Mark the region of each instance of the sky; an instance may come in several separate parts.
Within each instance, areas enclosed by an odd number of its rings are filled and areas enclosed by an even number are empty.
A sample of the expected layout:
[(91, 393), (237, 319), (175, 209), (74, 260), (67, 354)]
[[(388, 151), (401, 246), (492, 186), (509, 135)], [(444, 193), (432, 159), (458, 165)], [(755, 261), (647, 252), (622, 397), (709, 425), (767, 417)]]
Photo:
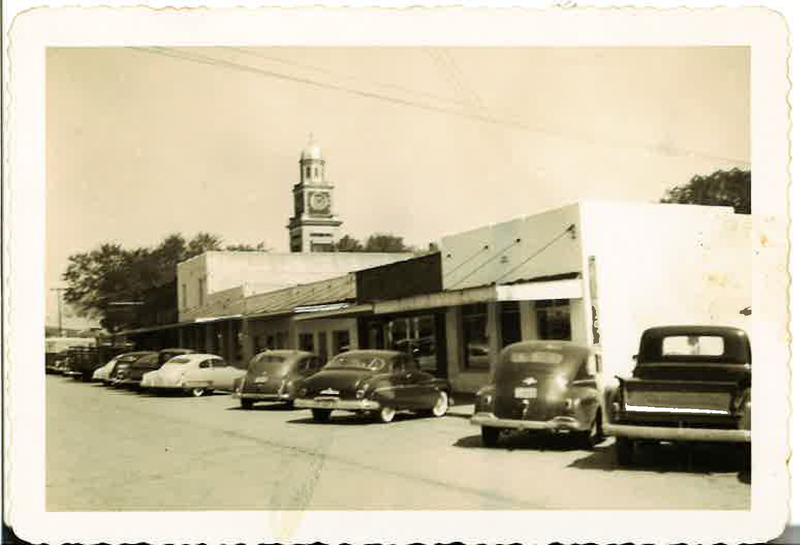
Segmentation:
[[(361, 239), (375, 232), (391, 232), (422, 248), (441, 236), (587, 199), (657, 201), (667, 189), (720, 169), (750, 168), (750, 51), (744, 47), (655, 48), (422, 47), (116, 48), (49, 48), (47, 52), (46, 139), (46, 288), (61, 286), (68, 256), (113, 241), (127, 247), (154, 246), (169, 234), (179, 232), (189, 237), (203, 230), (221, 235), (226, 243), (263, 243), (277, 252), (288, 252), (287, 222), (292, 213), (292, 187), (298, 180), (298, 156), (312, 132), (325, 157), (327, 179), (334, 183), (333, 208), (344, 222), (341, 231)], [(57, 295), (48, 291), (47, 324), (57, 322)]]

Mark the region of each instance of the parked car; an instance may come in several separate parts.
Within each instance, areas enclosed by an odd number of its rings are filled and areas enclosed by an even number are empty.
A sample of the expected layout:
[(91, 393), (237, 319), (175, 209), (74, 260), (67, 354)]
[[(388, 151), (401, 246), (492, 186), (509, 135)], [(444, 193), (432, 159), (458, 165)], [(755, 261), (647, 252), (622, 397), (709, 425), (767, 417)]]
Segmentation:
[(114, 368), (116, 364), (119, 360), (124, 354), (122, 354), (114, 357), (101, 367), (95, 370), (92, 376), (92, 381), (108, 382), (111, 372)]
[(323, 422), (329, 420), (332, 410), (340, 410), (370, 413), (381, 422), (387, 423), (393, 420), (397, 411), (408, 410), (427, 413), (437, 417), (443, 416), (448, 409), (451, 389), (448, 381), (420, 371), (417, 363), (411, 355), (397, 351), (381, 350), (354, 350), (338, 354), (328, 362), (322, 370), (307, 379), (300, 385), (295, 403), (296, 407), (311, 409), (315, 421)]
[(48, 364), (46, 368), (46, 373), (55, 374), (63, 374), (67, 370), (69, 359), (67, 348), (55, 354), (52, 358), (48, 360)]
[(749, 445), (751, 438), (751, 349), (748, 335), (739, 328), (714, 326), (668, 326), (651, 328), (643, 331), (632, 378), (618, 378), (619, 387), (612, 395), (609, 434), (616, 436), (616, 455), (621, 466), (633, 462), (636, 443), (640, 442), (681, 441), (742, 443)]
[(470, 419), (472, 424), (480, 426), (483, 445), (495, 447), (503, 430), (545, 430), (578, 433), (585, 446), (591, 447), (603, 437), (603, 395), (600, 381), (601, 361), (596, 349), (565, 341), (524, 341), (509, 345), (501, 352), (493, 383), (480, 389), (476, 395), (474, 416)]
[(95, 370), (106, 364), (109, 360), (118, 355), (132, 350), (133, 346), (130, 342), (122, 344), (104, 344), (93, 347), (83, 347), (76, 349), (71, 358), (71, 369), (70, 374), (84, 381), (90, 381)]
[(82, 346), (71, 346), (67, 351), (67, 356), (63, 374), (65, 376), (69, 376), (75, 378), (82, 378), (83, 373), (82, 369), (87, 359), (91, 357), (90, 354), (93, 348)]
[(155, 355), (157, 355), (157, 352), (151, 351), (137, 351), (122, 354), (116, 358), (116, 361), (109, 371), (108, 379), (104, 380), (106, 385), (118, 385), (120, 381), (125, 375), (127, 373), (127, 369), (140, 358)]
[(198, 397), (216, 390), (233, 391), (233, 384), (236, 379), (241, 377), (247, 372), (243, 369), (239, 369), (228, 364), (221, 357), (211, 354), (200, 354), (194, 353), (174, 357), (166, 362), (161, 368), (144, 374), (141, 383), (142, 388), (157, 390), (177, 390)]
[(59, 357), (59, 353), (65, 355), (68, 348), (82, 346), (95, 346), (95, 338), (77, 337), (45, 337), (45, 373), (59, 373), (64, 371), (56, 371), (56, 361)]
[(246, 374), (236, 381), (234, 385), (234, 397), (239, 398), (242, 408), (250, 410), (255, 402), (266, 401), (278, 401), (293, 405), (298, 383), (322, 369), (322, 364), (318, 356), (309, 352), (297, 350), (267, 350), (258, 354), (251, 359)]
[(160, 353), (149, 353), (137, 358), (128, 365), (121, 368), (116, 377), (115, 385), (130, 388), (139, 388), (142, 378), (145, 373), (159, 369), (161, 366), (159, 359)]

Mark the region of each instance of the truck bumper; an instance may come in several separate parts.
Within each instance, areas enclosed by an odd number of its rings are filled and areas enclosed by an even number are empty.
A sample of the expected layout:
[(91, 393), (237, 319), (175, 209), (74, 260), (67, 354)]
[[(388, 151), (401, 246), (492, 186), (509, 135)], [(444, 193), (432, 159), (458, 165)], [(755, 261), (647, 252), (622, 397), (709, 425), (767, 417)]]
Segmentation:
[(663, 427), (638, 425), (608, 424), (604, 426), (604, 430), (607, 435), (643, 440), (684, 441), (711, 442), (731, 442), (735, 443), (744, 442), (749, 443), (751, 439), (751, 430), (737, 429), (718, 429)]

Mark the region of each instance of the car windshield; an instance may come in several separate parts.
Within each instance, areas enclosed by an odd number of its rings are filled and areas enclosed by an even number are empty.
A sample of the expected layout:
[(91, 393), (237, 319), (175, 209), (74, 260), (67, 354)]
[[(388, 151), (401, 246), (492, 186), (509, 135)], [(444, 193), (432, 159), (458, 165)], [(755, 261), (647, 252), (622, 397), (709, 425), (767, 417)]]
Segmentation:
[(118, 359), (118, 363), (122, 363), (129, 364), (134, 362), (141, 356), (137, 356), (133, 355), (131, 356), (127, 356), (121, 357)]
[(158, 357), (153, 355), (139, 358), (132, 366), (134, 368), (151, 368), (158, 363)]
[(286, 372), (291, 363), (285, 356), (270, 354), (261, 354), (254, 357), (251, 361), (249, 367), (249, 371), (253, 373), (260, 374), (266, 373), (281, 374)]
[(585, 362), (585, 357), (551, 350), (516, 350), (506, 354), (502, 361), (497, 373), (498, 377), (527, 374), (536, 377), (546, 377), (560, 374), (569, 380), (573, 379), (577, 371)]
[(388, 370), (387, 359), (382, 355), (371, 353), (364, 353), (348, 352), (337, 355), (325, 365), (325, 369), (340, 368), (348, 368), (365, 369), (375, 371)]

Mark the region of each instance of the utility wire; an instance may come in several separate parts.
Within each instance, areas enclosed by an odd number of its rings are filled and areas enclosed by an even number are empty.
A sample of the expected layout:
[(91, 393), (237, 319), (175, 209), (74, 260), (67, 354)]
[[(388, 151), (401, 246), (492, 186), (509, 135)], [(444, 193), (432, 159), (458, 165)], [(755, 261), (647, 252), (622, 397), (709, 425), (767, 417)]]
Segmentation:
[(575, 224), (571, 224), (571, 225), (539, 249), (517, 265), (496, 279), (494, 283), (498, 283), (501, 280), (526, 264), (560, 239), (569, 233), (574, 233), (576, 227)]
[(152, 54), (156, 54), (192, 62), (247, 72), (273, 78), (300, 83), (320, 88), (334, 90), (376, 100), (439, 113), (466, 118), (490, 124), (512, 128), (571, 141), (577, 141), (600, 146), (619, 146), (641, 148), (658, 155), (679, 155), (750, 166), (749, 161), (681, 148), (671, 148), (667, 150), (662, 147), (651, 144), (609, 139), (600, 141), (595, 138), (535, 127), (527, 124), (462, 110), (422, 103), (377, 93), (278, 72), (197, 53), (188, 53), (165, 47), (129, 47), (130, 49)]
[(450, 288), (451, 289), (458, 285), (471, 276), (476, 272), (495, 259), (499, 255), (503, 253), (515, 245), (521, 242), (521, 238), (516, 238), (512, 243), (508, 245), (501, 249), (470, 272), (452, 285)]
[(477, 252), (476, 252), (449, 271), (443, 276), (446, 277), (452, 274), (464, 265), (479, 255), (483, 252), (489, 249), (489, 245), (485, 245)]
[(263, 59), (268, 61), (311, 70), (317, 71), (348, 80), (365, 83), (379, 87), (396, 90), (464, 107), (471, 106), (468, 102), (432, 93), (399, 85), (367, 79), (317, 66), (312, 64), (300, 63), (286, 59), (265, 54), (238, 47), (228, 47), (225, 49), (230, 49), (243, 54)]

